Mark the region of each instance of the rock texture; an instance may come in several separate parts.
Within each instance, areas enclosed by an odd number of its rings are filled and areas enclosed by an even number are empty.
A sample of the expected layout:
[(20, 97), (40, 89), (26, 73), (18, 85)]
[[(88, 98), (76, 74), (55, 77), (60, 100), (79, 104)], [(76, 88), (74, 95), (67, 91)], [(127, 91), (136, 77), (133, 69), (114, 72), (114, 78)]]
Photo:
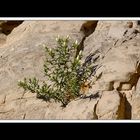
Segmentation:
[(0, 32), (4, 33), (6, 35), (10, 34), (13, 29), (21, 24), (23, 21), (0, 21)]
[[(139, 63), (140, 57), (140, 28), (137, 21), (95, 21), (91, 22), (83, 21), (25, 21), (20, 24), (21, 25), (14, 27), (9, 35), (2, 34), (0, 37), (0, 110), (0, 119), (66, 119), (89, 120), (114, 119), (112, 120), (121, 119), (140, 119), (140, 78), (140, 67)], [(90, 89), (86, 91), (87, 98), (79, 98), (69, 103), (65, 109), (60, 104), (53, 101), (47, 102), (37, 99), (35, 94), (28, 92), (24, 93), (24, 91), (17, 86), (17, 81), (21, 80), (25, 77), (31, 77), (35, 76), (42, 80), (46, 80), (43, 74), (44, 48), (42, 44), (46, 44), (50, 47), (56, 47), (55, 39), (58, 35), (63, 36), (69, 35), (73, 40), (77, 39), (83, 46), (78, 50), (83, 49), (84, 59), (92, 53), (98, 50), (99, 58), (97, 62), (100, 66), (96, 73), (96, 78), (91, 77), (90, 79), (92, 84)], [(90, 94), (98, 93), (97, 98), (90, 98)]]
[(14, 28), (20, 25), (23, 21), (0, 21), (0, 47), (2, 43), (3, 45), (6, 41), (7, 37), (7, 35), (11, 33)]
[(102, 97), (99, 101), (97, 105), (96, 112), (96, 113), (98, 117), (98, 119), (123, 119), (124, 117), (124, 102), (122, 98), (117, 91), (115, 91), (111, 92), (113, 91), (108, 92), (110, 91), (105, 91), (102, 96)]

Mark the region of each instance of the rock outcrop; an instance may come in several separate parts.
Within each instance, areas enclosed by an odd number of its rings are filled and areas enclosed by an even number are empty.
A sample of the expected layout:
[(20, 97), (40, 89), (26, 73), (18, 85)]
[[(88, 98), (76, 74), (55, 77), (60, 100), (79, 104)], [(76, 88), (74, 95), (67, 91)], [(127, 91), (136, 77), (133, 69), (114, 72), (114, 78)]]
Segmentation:
[(11, 33), (14, 28), (20, 25), (23, 21), (0, 21), (0, 46), (5, 43), (6, 43), (7, 35)]
[[(9, 35), (6, 35), (6, 41), (0, 38), (0, 79), (1, 77), (0, 86), (0, 119), (65, 119), (90, 120), (113, 119), (113, 120), (120, 119), (140, 119), (140, 103), (139, 88), (140, 84), (139, 80), (140, 74), (140, 28), (137, 21), (93, 21), (88, 22), (84, 21), (25, 21), (13, 29)], [(45, 80), (43, 69), (43, 64), (45, 55), (44, 52), (44, 48), (42, 44), (47, 44), (49, 48), (56, 47), (55, 39), (58, 35), (63, 36), (69, 35), (74, 40), (78, 40), (78, 42), (82, 44), (80, 49), (83, 49), (84, 59), (92, 53), (97, 51), (99, 55), (99, 59), (96, 63), (100, 66), (96, 73), (97, 79), (91, 77), (90, 79), (92, 84), (90, 89), (86, 92), (89, 98), (78, 98), (70, 102), (64, 109), (60, 103), (55, 103), (54, 101), (46, 102), (36, 98), (36, 94), (28, 92), (24, 93), (22, 89), (17, 86), (17, 81), (21, 80), (25, 77), (37, 77), (42, 80)], [(90, 98), (91, 93), (92, 95), (98, 94), (97, 98)]]

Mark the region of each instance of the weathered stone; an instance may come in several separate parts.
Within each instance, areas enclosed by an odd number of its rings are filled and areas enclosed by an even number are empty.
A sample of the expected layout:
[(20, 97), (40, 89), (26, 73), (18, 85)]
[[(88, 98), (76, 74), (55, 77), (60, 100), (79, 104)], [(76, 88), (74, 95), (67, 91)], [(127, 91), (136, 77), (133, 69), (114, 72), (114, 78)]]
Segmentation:
[(116, 91), (107, 91), (103, 92), (102, 96), (97, 105), (96, 109), (96, 113), (98, 117), (98, 119), (123, 119), (124, 117), (124, 112), (123, 108), (124, 110), (123, 104), (121, 104), (121, 99), (119, 93)]
[(1, 32), (5, 34), (6, 35), (10, 34), (13, 29), (21, 24), (23, 21), (0, 21), (0, 24)]
[[(140, 119), (140, 102), (139, 104), (140, 96), (140, 80), (138, 81), (140, 74), (140, 67), (139, 63), (140, 57), (140, 28), (137, 24), (137, 21), (92, 21), (88, 22), (84, 21), (25, 21), (14, 28), (9, 27), (11, 33), (7, 35), (7, 30), (5, 25), (5, 35), (3, 34), (4, 30), (0, 35), (0, 107), (0, 119), (73, 119), (86, 119), (90, 120), (95, 119)], [(82, 62), (91, 53), (93, 53), (98, 50), (99, 52), (99, 58), (96, 64), (102, 66), (95, 72), (98, 78), (90, 77), (92, 84), (86, 89), (85, 96), (86, 97), (99, 91), (99, 96), (93, 99), (87, 98), (84, 99), (80, 98), (70, 102), (65, 108), (61, 107), (61, 103), (55, 102), (52, 100), (48, 102), (36, 98), (36, 93), (24, 92), (24, 90), (18, 87), (18, 80), (23, 80), (24, 77), (36, 77), (42, 81), (45, 80), (43, 67), (45, 55), (44, 51), (45, 47), (41, 44), (47, 44), (49, 48), (56, 47), (55, 39), (58, 35), (63, 36), (69, 35), (72, 40), (78, 40), (79, 43), (83, 44), (80, 49), (84, 49)]]
[(140, 79), (139, 79), (137, 84), (136, 87), (136, 92), (133, 94), (132, 99), (132, 119), (140, 119)]
[[(140, 41), (138, 41), (140, 37), (139, 33), (137, 33), (133, 30), (138, 30), (135, 25), (131, 28), (126, 26), (128, 24), (127, 21), (107, 21), (101, 22), (99, 21), (96, 29), (94, 33), (88, 37), (86, 39), (84, 43), (85, 48), (84, 51), (84, 56), (86, 56), (90, 53), (92, 53), (99, 49), (100, 53), (100, 60), (98, 64), (101, 64), (101, 68), (97, 71), (98, 74), (98, 71), (102, 72), (102, 76), (95, 84), (96, 89), (97, 91), (100, 86), (100, 90), (111, 90), (115, 89), (124, 90), (120, 88), (125, 88), (129, 90), (130, 90), (133, 85), (136, 85), (137, 78), (139, 74), (137, 70), (138, 70), (138, 65), (137, 65), (140, 58), (139, 57), (140, 47), (139, 49), (140, 43)], [(122, 83), (126, 83), (128, 87), (125, 87), (127, 86)], [(119, 88), (121, 84), (123, 87)]]
[[(68, 104), (66, 108), (60, 110), (60, 108), (56, 107), (55, 109), (51, 110), (50, 109), (46, 111), (45, 118), (46, 119), (58, 119), (65, 120), (63, 119), (71, 120), (75, 119), (78, 120), (82, 119), (83, 120), (90, 120), (97, 119), (96, 117), (95, 119), (94, 112), (94, 108), (98, 100), (98, 98), (96, 99), (91, 99), (90, 101), (90, 97), (89, 99), (81, 99), (73, 101), (72, 101)], [(57, 113), (58, 112), (60, 113)]]

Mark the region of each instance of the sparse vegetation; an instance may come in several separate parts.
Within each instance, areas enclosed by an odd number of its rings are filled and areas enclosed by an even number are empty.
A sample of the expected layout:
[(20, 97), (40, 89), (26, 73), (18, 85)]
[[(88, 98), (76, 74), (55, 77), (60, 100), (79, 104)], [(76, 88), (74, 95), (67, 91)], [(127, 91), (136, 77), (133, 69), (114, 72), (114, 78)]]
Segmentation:
[[(61, 102), (63, 106), (65, 106), (72, 100), (80, 96), (80, 88), (83, 83), (86, 82), (89, 77), (96, 70), (97, 66), (93, 66), (91, 62), (91, 57), (87, 57), (83, 63), (82, 64), (81, 58), (82, 60), (82, 51), (79, 52), (77, 56), (76, 57), (76, 52), (79, 45), (78, 41), (72, 42), (71, 41), (69, 37), (63, 38), (59, 38), (59, 37), (56, 39), (57, 43), (57, 47), (51, 49), (46, 46), (45, 45), (46, 60), (45, 58), (44, 68), (44, 72), (47, 80), (42, 83), (39, 83), (39, 80), (36, 78), (24, 78), (24, 80), (19, 82), (18, 85), (26, 90), (28, 90), (34, 93), (37, 93), (37, 98), (41, 98), (47, 101), (51, 99)], [(50, 80), (50, 84), (46, 83)]]

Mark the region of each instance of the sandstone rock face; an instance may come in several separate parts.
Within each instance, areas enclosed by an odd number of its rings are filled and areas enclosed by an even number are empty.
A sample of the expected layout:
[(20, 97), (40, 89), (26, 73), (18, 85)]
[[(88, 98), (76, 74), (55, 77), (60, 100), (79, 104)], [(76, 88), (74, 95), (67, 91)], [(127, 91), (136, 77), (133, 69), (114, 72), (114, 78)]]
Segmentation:
[[(1, 77), (0, 86), (0, 119), (48, 119), (46, 120), (55, 119), (63, 119), (89, 120), (114, 119), (112, 120), (121, 119), (140, 119), (140, 98), (139, 93), (140, 84), (139, 80), (140, 74), (140, 67), (139, 63), (140, 57), (140, 28), (136, 21), (98, 21), (91, 22), (79, 21), (25, 21), (14, 28), (9, 35), (0, 34), (0, 79)], [(98, 50), (99, 59), (96, 63), (100, 66), (96, 73), (97, 78), (93, 77), (90, 78), (91, 82), (91, 87), (86, 94), (87, 96), (98, 92), (100, 94), (95, 98), (78, 98), (75, 100), (70, 102), (65, 108), (61, 107), (61, 104), (53, 101), (47, 102), (37, 99), (35, 94), (28, 92), (24, 93), (17, 85), (17, 81), (21, 80), (25, 77), (37, 77), (42, 80), (45, 80), (43, 69), (44, 59), (45, 57), (43, 44), (46, 44), (50, 47), (56, 47), (55, 39), (58, 35), (63, 36), (69, 35), (73, 39), (83, 43), (83, 50), (84, 59), (92, 53)]]
[[(124, 115), (124, 110), (123, 110), (120, 109), (124, 107), (122, 107), (120, 106), (122, 101), (121, 100), (121, 99), (118, 92), (116, 91), (117, 92), (113, 91), (114, 92), (110, 91), (110, 92), (108, 91), (106, 92), (104, 92), (102, 96), (97, 105), (96, 112), (96, 113), (98, 117), (98, 119), (119, 119), (124, 118), (123, 113)], [(121, 110), (122, 116), (121, 117), (120, 111)]]
[[(0, 66), (1, 64), (0, 73), (1, 80), (0, 85), (0, 90), (1, 100), (0, 98), (1, 106), (1, 119), (25, 119), (23, 118), (32, 119), (43, 119), (47, 108), (48, 104), (43, 102), (43, 104), (40, 100), (36, 100), (35, 96), (31, 98), (25, 97), (21, 98), (23, 95), (23, 90), (17, 86), (17, 81), (22, 79), (25, 77), (31, 77), (35, 76), (40, 79), (44, 80), (43, 64), (44, 64), (44, 55), (45, 57), (44, 50), (42, 44), (47, 44), (50, 48), (56, 46), (55, 38), (59, 35), (61, 36), (65, 36), (69, 35), (73, 40), (78, 40), (79, 43), (83, 39), (84, 35), (80, 30), (81, 26), (86, 22), (82, 21), (24, 21), (21, 25), (13, 29), (13, 31), (7, 37), (6, 43), (0, 47)], [(52, 110), (56, 110), (58, 113), (61, 109), (60, 104), (52, 105)], [(37, 103), (37, 102), (41, 102), (41, 106)], [(57, 111), (56, 107), (57, 105), (59, 109)], [(37, 111), (40, 110), (40, 112)], [(27, 104), (27, 109), (26, 107)], [(45, 116), (47, 119), (46, 115)]]
[(20, 25), (23, 21), (0, 21), (0, 46), (5, 43), (6, 43), (7, 35), (11, 33), (14, 28)]
[[(80, 40), (82, 40), (83, 35), (80, 31), (80, 25), (82, 25), (83, 21), (30, 21), (25, 21), (19, 26), (13, 30), (11, 34), (8, 35), (6, 43), (1, 46), (0, 49), (0, 66), (1, 64), (0, 72), (1, 76), (0, 76), (2, 80), (0, 82), (0, 92), (1, 94), (10, 93), (13, 91), (18, 90), (17, 83), (17, 81), (22, 79), (26, 76), (27, 77), (31, 77), (36, 76), (43, 79), (44, 77), (43, 67), (45, 54), (44, 51), (45, 49), (42, 44), (46, 42), (49, 47), (55, 47), (56, 45), (55, 39), (58, 35), (63, 36), (70, 35), (72, 39), (76, 40), (77, 39), (80, 43)], [(64, 25), (65, 29), (63, 27)]]
[(132, 119), (140, 119), (140, 80), (139, 78), (137, 85), (136, 84), (136, 89), (133, 95), (132, 104)]
[[(64, 119), (69, 120), (96, 120), (97, 118), (95, 114), (95, 106), (98, 100), (98, 98), (96, 99), (78, 99), (74, 101), (72, 101), (68, 104), (66, 108), (60, 110), (60, 108), (58, 109), (53, 110), (55, 109), (51, 110), (47, 110), (45, 115), (45, 119), (57, 119), (66, 120)], [(57, 113), (58, 112), (60, 113)]]
[[(127, 88), (131, 89), (133, 85), (136, 85), (138, 74), (138, 70), (139, 64), (138, 66), (139, 58), (139, 49), (140, 42), (138, 41), (140, 36), (139, 35), (139, 29), (126, 27), (127, 23), (127, 22), (119, 22), (114, 21), (110, 22), (111, 26), (107, 24), (109, 23), (104, 21), (106, 26), (102, 26), (105, 28), (103, 30), (101, 25), (104, 23), (99, 23), (99, 25), (94, 33), (95, 34), (90, 35), (85, 41), (85, 52), (84, 50), (85, 55), (96, 50), (99, 50), (101, 54), (100, 56), (101, 58), (101, 62), (102, 66), (100, 70), (98, 71), (102, 72), (102, 76), (100, 80), (98, 81), (98, 85), (104, 90), (111, 90), (115, 88), (117, 88), (120, 90), (124, 90), (121, 88), (124, 87), (123, 84), (132, 84), (127, 86), (129, 87)], [(103, 32), (104, 33), (99, 33), (102, 31), (100, 31), (102, 28)], [(115, 33), (116, 28), (118, 29)], [(118, 88), (117, 86), (119, 83)]]
[(0, 31), (5, 34), (7, 35), (10, 34), (13, 29), (21, 24), (23, 21), (0, 21)]

